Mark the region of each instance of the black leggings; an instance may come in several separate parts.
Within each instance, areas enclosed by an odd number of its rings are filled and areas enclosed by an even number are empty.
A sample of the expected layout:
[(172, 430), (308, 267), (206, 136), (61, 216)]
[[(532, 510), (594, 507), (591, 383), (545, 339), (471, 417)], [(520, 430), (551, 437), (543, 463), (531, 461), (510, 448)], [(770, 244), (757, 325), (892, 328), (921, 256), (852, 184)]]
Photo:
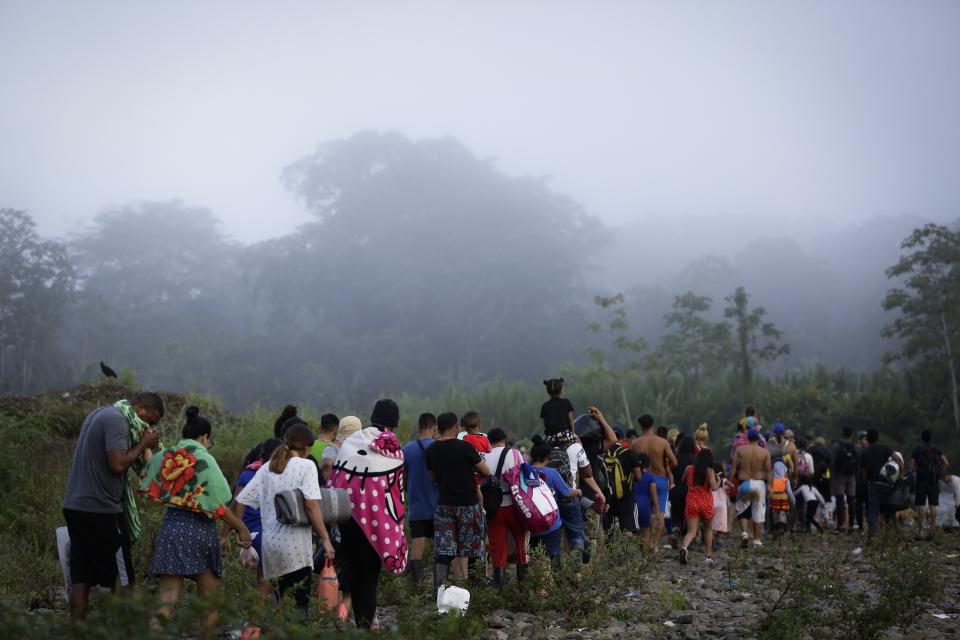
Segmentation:
[(339, 553), (344, 555), (343, 571), (349, 583), (355, 620), (358, 628), (369, 629), (375, 617), (377, 604), (378, 582), (382, 563), (376, 552), (369, 543), (364, 533), (352, 518), (340, 525), (341, 541)]
[(821, 530), (821, 526), (816, 520), (816, 515), (819, 505), (818, 501), (814, 500), (806, 502), (806, 514), (805, 512), (806, 520), (806, 529), (808, 532), (811, 524), (819, 531)]
[(277, 581), (276, 595), (278, 600), (282, 600), (285, 593), (292, 591), (296, 606), (300, 610), (307, 611), (309, 608), (309, 602), (311, 590), (312, 567), (307, 566), (291, 573), (280, 576)]

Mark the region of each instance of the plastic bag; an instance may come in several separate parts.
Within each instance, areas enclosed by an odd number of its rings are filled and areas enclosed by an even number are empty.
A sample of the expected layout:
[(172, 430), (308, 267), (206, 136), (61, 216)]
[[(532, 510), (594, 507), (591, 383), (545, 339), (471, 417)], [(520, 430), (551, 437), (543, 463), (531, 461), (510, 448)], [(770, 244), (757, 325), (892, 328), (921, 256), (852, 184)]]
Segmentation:
[(332, 560), (326, 559), (319, 578), (317, 593), (318, 606), (320, 613), (324, 613), (337, 610), (339, 598), (339, 584), (336, 572), (334, 568)]
[(454, 612), (463, 615), (466, 613), (470, 602), (470, 592), (460, 587), (452, 586), (447, 587), (442, 586), (438, 588), (437, 604), (438, 608), (438, 613), (447, 613)]
[(239, 561), (242, 566), (247, 569), (256, 570), (259, 564), (259, 556), (256, 550), (251, 546), (249, 547), (240, 549), (239, 554)]

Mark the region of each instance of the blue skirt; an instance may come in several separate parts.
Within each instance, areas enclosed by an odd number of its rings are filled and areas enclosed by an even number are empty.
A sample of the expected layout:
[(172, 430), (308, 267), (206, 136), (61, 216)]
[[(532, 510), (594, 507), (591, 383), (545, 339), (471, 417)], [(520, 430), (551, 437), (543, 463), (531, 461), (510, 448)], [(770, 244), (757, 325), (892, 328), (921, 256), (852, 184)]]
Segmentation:
[(219, 578), (222, 572), (222, 560), (216, 524), (209, 516), (176, 508), (168, 508), (163, 519), (156, 541), (155, 549), (150, 568), (150, 576), (171, 576), (194, 577), (208, 570)]

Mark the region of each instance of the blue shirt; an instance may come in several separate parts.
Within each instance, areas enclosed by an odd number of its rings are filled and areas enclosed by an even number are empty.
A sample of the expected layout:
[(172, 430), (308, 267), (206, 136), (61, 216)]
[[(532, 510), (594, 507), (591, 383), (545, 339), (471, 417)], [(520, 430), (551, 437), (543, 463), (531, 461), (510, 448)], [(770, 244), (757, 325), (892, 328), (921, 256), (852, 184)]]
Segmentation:
[(431, 438), (420, 440), (415, 440), (403, 446), (404, 462), (408, 495), (408, 510), (407, 517), (408, 521), (427, 520), (433, 520), (438, 498), (438, 490), (435, 484), (431, 481), (426, 463), (424, 452), (435, 440)]
[(650, 484), (656, 484), (656, 476), (648, 471), (644, 471), (640, 479), (635, 481), (633, 485), (634, 495), (635, 500), (639, 504), (650, 504), (651, 499), (650, 492)]
[[(571, 487), (565, 482), (560, 474), (555, 469), (548, 467), (535, 467), (538, 473), (552, 491), (557, 499), (568, 497), (572, 491)], [(562, 526), (562, 521), (559, 513), (556, 521), (548, 530), (539, 535), (546, 535), (555, 532)]]
[[(242, 520), (251, 533), (262, 532), (262, 526), (260, 514), (260, 510), (252, 507), (246, 506), (244, 510)], [(237, 486), (237, 494), (253, 479), (257, 472), (249, 469), (245, 469), (238, 475)]]

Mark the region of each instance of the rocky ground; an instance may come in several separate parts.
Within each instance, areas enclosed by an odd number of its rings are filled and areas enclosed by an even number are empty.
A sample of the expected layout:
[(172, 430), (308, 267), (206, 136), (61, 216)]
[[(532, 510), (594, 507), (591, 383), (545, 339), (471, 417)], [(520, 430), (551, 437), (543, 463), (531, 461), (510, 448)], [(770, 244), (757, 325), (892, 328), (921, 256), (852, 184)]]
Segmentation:
[[(490, 640), (508, 640), (513, 638), (613, 640), (619, 638), (719, 638), (731, 640), (759, 637), (758, 625), (774, 608), (787, 586), (791, 576), (816, 562), (829, 562), (827, 573), (854, 592), (867, 592), (867, 602), (875, 601), (877, 589), (871, 583), (870, 547), (865, 549), (863, 537), (857, 532), (851, 535), (792, 535), (781, 545), (768, 542), (763, 548), (742, 550), (736, 540), (725, 541), (723, 548), (715, 554), (716, 565), (705, 565), (701, 548), (691, 549), (689, 565), (680, 565), (673, 550), (664, 549), (657, 560), (650, 563), (633, 590), (614, 592), (607, 607), (609, 613), (589, 627), (584, 620), (571, 619), (559, 612), (517, 613), (503, 608), (484, 615), (485, 628), (480, 637)], [(923, 551), (939, 570), (938, 594), (923, 603), (919, 616), (904, 629), (886, 628), (880, 636), (889, 640), (960, 637), (960, 581), (960, 532), (941, 532), (934, 542), (904, 542), (900, 549)], [(789, 615), (789, 629), (782, 628), (771, 637), (822, 640), (839, 637), (841, 632), (820, 620), (810, 625)], [(784, 600), (790, 602), (790, 592)]]

